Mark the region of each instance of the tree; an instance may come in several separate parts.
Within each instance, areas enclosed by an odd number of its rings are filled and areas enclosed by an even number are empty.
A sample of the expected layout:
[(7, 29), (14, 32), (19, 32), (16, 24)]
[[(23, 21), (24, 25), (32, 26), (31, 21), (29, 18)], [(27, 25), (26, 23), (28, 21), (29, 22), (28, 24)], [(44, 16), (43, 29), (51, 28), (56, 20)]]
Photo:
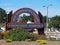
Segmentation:
[(59, 31), (60, 25), (60, 16), (55, 16), (51, 18), (50, 17), (49, 25), (50, 29), (53, 25), (53, 27), (58, 29)]
[(0, 23), (3, 23), (7, 21), (6, 19), (7, 17), (6, 11), (4, 9), (0, 8)]
[(27, 22), (28, 20), (33, 21), (32, 17), (30, 16), (26, 16), (24, 13), (23, 16), (21, 18), (21, 22)]
[(46, 27), (46, 18), (48, 17), (44, 16), (43, 17), (44, 27)]

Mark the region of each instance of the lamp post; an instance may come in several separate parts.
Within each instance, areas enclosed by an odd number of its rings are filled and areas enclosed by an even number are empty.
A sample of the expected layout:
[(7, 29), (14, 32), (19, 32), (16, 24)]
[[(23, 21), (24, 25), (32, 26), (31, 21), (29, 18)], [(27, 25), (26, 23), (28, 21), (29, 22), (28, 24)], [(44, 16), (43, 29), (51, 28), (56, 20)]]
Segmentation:
[(47, 6), (42, 6), (45, 7), (46, 7), (47, 14), (46, 15), (46, 28), (48, 31), (48, 8), (53, 5), (51, 4)]

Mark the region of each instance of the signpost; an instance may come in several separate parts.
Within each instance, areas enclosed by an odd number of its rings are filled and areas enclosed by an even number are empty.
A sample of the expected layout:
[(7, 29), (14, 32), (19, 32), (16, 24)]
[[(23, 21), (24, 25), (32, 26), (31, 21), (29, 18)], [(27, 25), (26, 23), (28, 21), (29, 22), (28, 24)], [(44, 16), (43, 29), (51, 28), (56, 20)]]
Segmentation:
[[(39, 33), (40, 34), (44, 34), (44, 27), (43, 22), (42, 24), (40, 20), (42, 20), (40, 18), (42, 17), (39, 17), (40, 13), (39, 15), (33, 10), (29, 8), (22, 8), (18, 10), (13, 14), (11, 16), (11, 20), (9, 20), (9, 21), (6, 25), (6, 29), (11, 28), (17, 28), (15, 27), (19, 28), (32, 29), (33, 29), (37, 28)], [(22, 13), (26, 13), (30, 14), (33, 19), (34, 19), (34, 23), (32, 24), (18, 24), (16, 23), (17, 21), (18, 16), (22, 14)]]

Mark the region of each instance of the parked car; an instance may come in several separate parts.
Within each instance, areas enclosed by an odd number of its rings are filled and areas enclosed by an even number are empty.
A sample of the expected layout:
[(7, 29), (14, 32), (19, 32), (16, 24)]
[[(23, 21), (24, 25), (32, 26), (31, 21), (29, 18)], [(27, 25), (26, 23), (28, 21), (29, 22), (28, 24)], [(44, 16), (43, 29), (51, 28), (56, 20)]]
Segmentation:
[(0, 28), (0, 33), (3, 32), (2, 28), (1, 30)]
[(4, 35), (7, 34), (8, 31), (3, 31), (5, 30), (0, 29), (0, 35)]

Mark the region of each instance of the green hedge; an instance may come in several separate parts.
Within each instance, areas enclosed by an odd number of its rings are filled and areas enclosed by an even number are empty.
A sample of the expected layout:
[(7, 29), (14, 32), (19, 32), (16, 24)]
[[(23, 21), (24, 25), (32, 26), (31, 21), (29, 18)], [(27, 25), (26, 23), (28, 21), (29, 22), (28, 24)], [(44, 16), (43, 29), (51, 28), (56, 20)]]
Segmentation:
[(13, 41), (24, 41), (26, 39), (36, 40), (36, 38), (32, 36), (29, 32), (25, 32), (23, 28), (13, 28), (15, 29), (11, 29), (4, 37), (5, 41), (7, 39), (9, 39)]

